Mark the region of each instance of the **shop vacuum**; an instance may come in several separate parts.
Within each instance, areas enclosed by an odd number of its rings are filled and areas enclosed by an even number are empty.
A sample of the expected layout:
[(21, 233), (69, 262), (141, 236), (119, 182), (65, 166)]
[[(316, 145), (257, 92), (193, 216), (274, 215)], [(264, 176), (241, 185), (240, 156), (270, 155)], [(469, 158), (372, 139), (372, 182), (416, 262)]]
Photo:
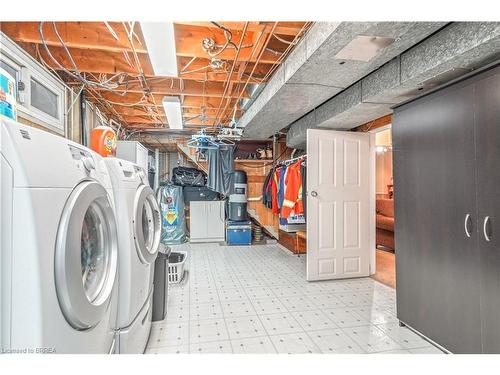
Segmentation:
[(234, 188), (233, 193), (229, 197), (228, 215), (229, 219), (226, 225), (226, 241), (228, 245), (250, 245), (252, 240), (251, 229), (251, 221), (248, 220), (247, 209), (247, 176), (245, 172), (241, 170), (236, 170), (234, 173)]

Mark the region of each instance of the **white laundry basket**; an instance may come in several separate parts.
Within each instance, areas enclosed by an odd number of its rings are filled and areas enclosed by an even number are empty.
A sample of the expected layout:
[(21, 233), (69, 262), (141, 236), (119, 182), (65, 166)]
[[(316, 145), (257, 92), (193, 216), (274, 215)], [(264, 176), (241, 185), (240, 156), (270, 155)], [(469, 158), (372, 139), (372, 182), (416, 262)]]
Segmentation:
[(169, 257), (168, 272), (168, 276), (169, 282), (174, 284), (179, 283), (182, 281), (184, 273), (184, 268), (187, 257), (187, 252), (183, 251), (172, 251)]

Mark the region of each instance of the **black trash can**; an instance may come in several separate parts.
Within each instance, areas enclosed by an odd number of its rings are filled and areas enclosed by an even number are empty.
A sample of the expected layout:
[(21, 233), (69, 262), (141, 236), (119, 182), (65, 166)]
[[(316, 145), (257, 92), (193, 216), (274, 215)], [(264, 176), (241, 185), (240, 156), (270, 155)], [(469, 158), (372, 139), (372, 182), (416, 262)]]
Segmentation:
[(154, 267), (154, 279), (153, 302), (152, 321), (160, 321), (165, 319), (167, 311), (168, 289), (168, 270), (169, 258), (171, 251), (170, 247), (160, 244), (160, 249)]

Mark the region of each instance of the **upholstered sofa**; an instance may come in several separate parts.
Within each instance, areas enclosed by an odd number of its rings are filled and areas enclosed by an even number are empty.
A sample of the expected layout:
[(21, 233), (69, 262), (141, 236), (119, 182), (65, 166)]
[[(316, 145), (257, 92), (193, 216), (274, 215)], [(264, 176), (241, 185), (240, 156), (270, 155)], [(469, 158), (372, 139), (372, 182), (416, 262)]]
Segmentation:
[(390, 249), (395, 250), (394, 239), (394, 201), (391, 199), (387, 199), (377, 198), (376, 203), (376, 246), (383, 246)]

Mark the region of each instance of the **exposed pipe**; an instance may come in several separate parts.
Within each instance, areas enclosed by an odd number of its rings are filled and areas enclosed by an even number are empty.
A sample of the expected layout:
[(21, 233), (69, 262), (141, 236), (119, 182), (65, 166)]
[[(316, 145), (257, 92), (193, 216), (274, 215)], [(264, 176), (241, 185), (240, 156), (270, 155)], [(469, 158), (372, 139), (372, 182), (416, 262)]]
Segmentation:
[[(238, 90), (240, 91), (237, 99), (236, 100), (236, 104), (239, 101), (249, 82), (253, 75), (262, 57), (271, 38), (271, 37), (275, 30), (279, 22), (275, 22), (270, 32), (270, 33), (267, 37), (257, 59), (254, 64), (253, 68), (243, 88), (244, 89)], [(226, 111), (228, 104), (229, 106), (229, 101), (225, 107), (223, 112)]]
[(236, 64), (237, 60), (238, 60), (241, 49), (239, 48), (242, 46), (244, 38), (249, 22), (247, 21), (244, 26), (238, 49), (229, 74), (226, 80), (226, 82), (223, 94), (216, 113), (216, 118), (218, 118), (220, 109), (222, 107), (222, 103), (229, 87)]

